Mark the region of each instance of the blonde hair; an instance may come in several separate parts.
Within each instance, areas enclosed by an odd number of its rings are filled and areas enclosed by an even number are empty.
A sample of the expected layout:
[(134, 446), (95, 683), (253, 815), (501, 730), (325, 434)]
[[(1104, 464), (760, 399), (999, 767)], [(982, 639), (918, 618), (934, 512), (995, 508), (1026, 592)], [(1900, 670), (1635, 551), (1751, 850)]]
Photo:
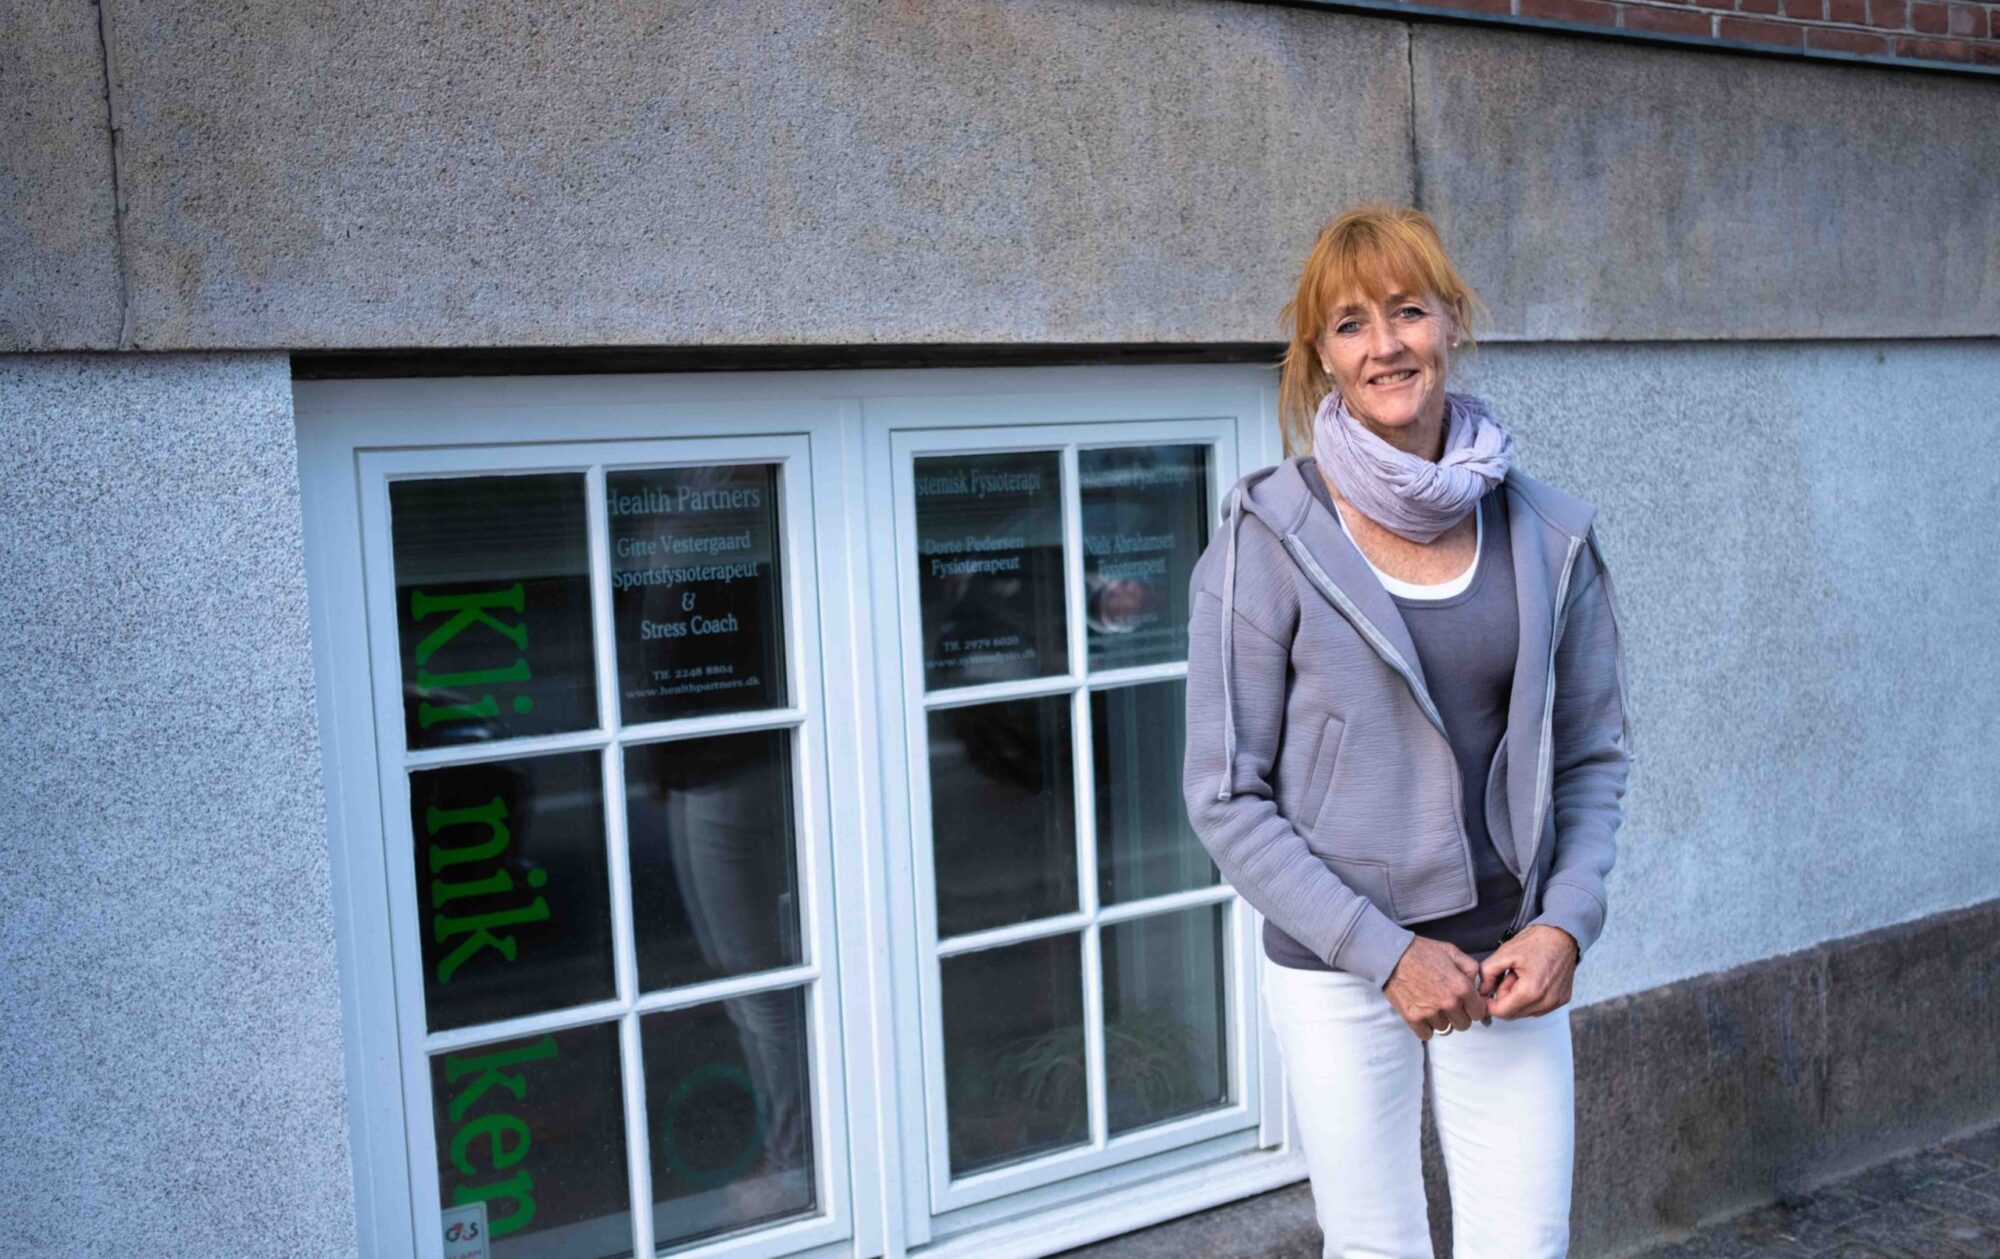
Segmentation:
[(1280, 421), (1287, 456), (1311, 450), (1313, 420), (1320, 402), (1334, 385), (1322, 367), (1317, 350), (1330, 307), (1345, 293), (1357, 289), (1373, 302), (1393, 291), (1435, 294), (1451, 312), (1466, 350), (1475, 349), (1470, 328), (1473, 308), (1485, 306), (1458, 274), (1431, 219), (1420, 209), (1367, 203), (1347, 210), (1321, 230), (1303, 266), (1294, 298), (1284, 306), (1280, 319), (1290, 332), (1280, 382)]

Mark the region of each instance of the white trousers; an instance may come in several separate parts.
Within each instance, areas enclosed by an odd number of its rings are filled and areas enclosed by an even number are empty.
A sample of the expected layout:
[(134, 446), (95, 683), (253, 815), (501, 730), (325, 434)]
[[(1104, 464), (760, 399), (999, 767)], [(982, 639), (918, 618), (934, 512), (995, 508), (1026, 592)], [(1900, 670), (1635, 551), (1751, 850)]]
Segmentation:
[(1306, 972), (1262, 960), (1266, 1004), (1279, 1042), (1327, 1259), (1433, 1259), (1421, 1166), (1421, 1107), (1426, 1056), (1432, 1076), (1433, 1118), (1440, 1140), (1452, 1205), (1454, 1259), (1558, 1259), (1567, 1254), (1574, 1150), (1574, 1076), (1568, 1005), (1541, 1016), (1494, 1021), (1420, 1042), (1379, 987), (1349, 972)]

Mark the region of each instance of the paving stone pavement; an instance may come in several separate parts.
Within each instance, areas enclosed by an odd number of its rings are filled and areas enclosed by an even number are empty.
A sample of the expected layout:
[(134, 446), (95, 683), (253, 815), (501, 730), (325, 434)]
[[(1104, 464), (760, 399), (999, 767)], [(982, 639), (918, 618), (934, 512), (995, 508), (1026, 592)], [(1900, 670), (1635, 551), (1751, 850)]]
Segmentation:
[(2000, 1259), (2000, 1125), (1909, 1154), (1786, 1202), (1764, 1207), (1707, 1227), (1676, 1243), (1647, 1250), (1631, 1259)]

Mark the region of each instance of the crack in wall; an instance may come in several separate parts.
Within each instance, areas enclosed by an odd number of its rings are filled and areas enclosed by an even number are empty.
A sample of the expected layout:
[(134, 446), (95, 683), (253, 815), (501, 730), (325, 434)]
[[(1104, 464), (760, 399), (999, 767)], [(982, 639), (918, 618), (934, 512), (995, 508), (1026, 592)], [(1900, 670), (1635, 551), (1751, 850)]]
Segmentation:
[(127, 240), (127, 199), (122, 169), (123, 130), (122, 121), (124, 114), (120, 81), (115, 66), (110, 0), (96, 0), (99, 17), (98, 30), (110, 144), (111, 171), (114, 203), (114, 232), (119, 288), (119, 316), (118, 349), (135, 350)]
[(1419, 210), (1424, 209), (1424, 190), (1418, 138), (1417, 110), (1419, 101), (1414, 51), (1416, 24), (1408, 22), (1405, 26), (1405, 42), (1407, 78), (1409, 98), (1408, 118), (1409, 156), (1412, 185), (1412, 205)]

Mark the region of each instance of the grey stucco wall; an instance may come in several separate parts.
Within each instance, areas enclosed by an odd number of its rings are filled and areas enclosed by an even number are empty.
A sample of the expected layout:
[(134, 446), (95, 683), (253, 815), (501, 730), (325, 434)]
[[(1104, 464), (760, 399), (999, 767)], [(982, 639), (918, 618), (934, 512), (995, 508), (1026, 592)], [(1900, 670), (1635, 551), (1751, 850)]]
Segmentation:
[(1001, 342), (1263, 342), (1317, 225), (1356, 199), (1412, 200), (1431, 210), (1489, 291), (1497, 340), (2000, 335), (2000, 79), (1863, 65), (1837, 65), (1225, 0), (966, 0), (593, 7), (552, 22), (533, 0), (422, 5), (106, 0), (126, 213), (121, 251), (110, 215), (108, 132), (84, 107), (103, 96), (90, 0), (59, 0), (1, 11), (0, 47), (63, 112), (27, 111), (0, 128), (8, 165), (46, 173), (0, 209), (0, 239), (45, 281), (10, 286), (0, 307), (0, 350), (102, 346), (127, 286), (131, 344), (146, 349)]
[(351, 1254), (355, 1244), (342, 1045), (288, 369), (283, 355), (0, 357), (0, 657), (7, 673), (0, 699), (0, 1031), (0, 1203), (0, 1253), (19, 1255), (297, 1256)]
[(1520, 435), (1523, 467), (1600, 504), (1602, 536), (1627, 632), (1637, 756), (1605, 934), (1577, 974), (1576, 1001), (1583, 1004), (2000, 896), (2000, 824), (1990, 800), (2000, 776), (2000, 679), (1988, 665), (2000, 651), (2000, 578), (1991, 531), (2000, 514), (2000, 475), (1982, 455), (2000, 385), (2000, 340), (1952, 342), (1715, 345), (1489, 346), (1463, 365), (1464, 387), (1487, 394)]
[[(10, 671), (0, 710), (0, 886), (9, 889), (0, 947), (0, 1049), (13, 1071), (0, 1099), (0, 1199), (19, 1204), (0, 1230), (0, 1252), (96, 1254), (105, 1218), (139, 1221), (123, 1237), (162, 1255), (348, 1253), (355, 1245), (337, 994), (286, 368), (282, 356), (27, 356), (0, 360), (0, 453), (16, 471), (0, 499), (0, 654)], [(1461, 385), (1486, 393), (1521, 436), (1523, 466), (1599, 503), (1628, 635), (1639, 752), (1607, 932), (1578, 976), (1578, 1005), (2000, 896), (2000, 834), (1985, 796), (2000, 774), (2000, 683), (1989, 671), (2000, 585), (1985, 532), (2000, 505), (2000, 477), (1976, 458), (1983, 417), (2000, 386), (2000, 341), (1736, 345), (1491, 346), (1461, 364)]]

